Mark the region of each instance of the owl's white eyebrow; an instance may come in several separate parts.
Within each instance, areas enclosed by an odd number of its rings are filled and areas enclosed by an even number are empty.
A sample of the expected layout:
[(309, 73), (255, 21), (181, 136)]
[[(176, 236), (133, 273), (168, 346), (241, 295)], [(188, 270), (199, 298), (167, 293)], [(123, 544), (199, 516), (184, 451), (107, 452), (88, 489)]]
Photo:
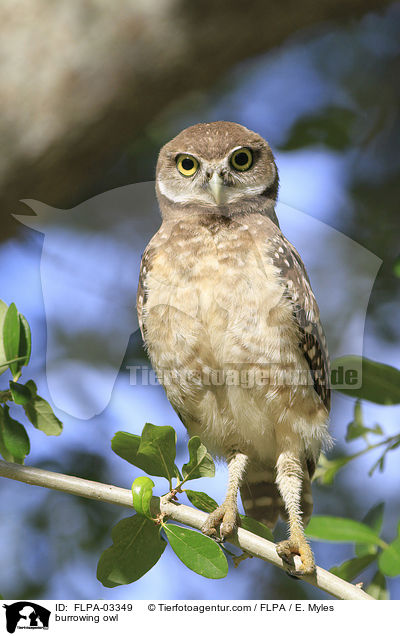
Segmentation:
[(240, 145), (240, 146), (234, 148), (229, 152), (227, 156), (229, 156), (234, 152), (238, 150), (243, 148), (247, 148), (247, 146)]
[(184, 155), (186, 156), (195, 158), (197, 161), (201, 161), (199, 159), (194, 153), (182, 151), (178, 151), (180, 152), (174, 153), (173, 152), (173, 156), (174, 160), (177, 160), (179, 156)]

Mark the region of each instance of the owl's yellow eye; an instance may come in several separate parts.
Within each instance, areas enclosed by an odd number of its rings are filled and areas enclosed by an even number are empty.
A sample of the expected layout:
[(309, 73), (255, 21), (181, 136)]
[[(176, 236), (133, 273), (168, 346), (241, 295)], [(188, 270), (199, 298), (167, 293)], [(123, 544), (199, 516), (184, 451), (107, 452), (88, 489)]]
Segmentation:
[(231, 164), (234, 169), (240, 171), (246, 171), (252, 166), (253, 162), (253, 156), (251, 150), (247, 148), (240, 148), (235, 151), (232, 155), (230, 159)]
[(192, 155), (182, 154), (177, 157), (177, 169), (183, 176), (188, 177), (194, 175), (198, 169), (200, 163)]

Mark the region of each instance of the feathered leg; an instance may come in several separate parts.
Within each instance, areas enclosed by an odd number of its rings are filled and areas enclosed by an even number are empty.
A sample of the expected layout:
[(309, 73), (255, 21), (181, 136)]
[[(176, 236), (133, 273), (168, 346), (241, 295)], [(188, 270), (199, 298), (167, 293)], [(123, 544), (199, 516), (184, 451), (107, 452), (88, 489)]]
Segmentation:
[(233, 533), (237, 525), (238, 515), (238, 510), (237, 501), (238, 491), (245, 475), (248, 458), (245, 454), (237, 453), (229, 460), (228, 467), (229, 474), (227, 491), (225, 499), (222, 505), (212, 512), (208, 517), (202, 528), (202, 532), (209, 536), (217, 535), (217, 528), (220, 524), (220, 536), (223, 539)]
[[(284, 503), (288, 515), (289, 529), (289, 539), (281, 542), (277, 545), (277, 551), (279, 555), (290, 567), (290, 573), (299, 575), (306, 574), (312, 574), (315, 570), (315, 564), (313, 555), (304, 533), (301, 509), (301, 498), (303, 483), (303, 472), (302, 463), (297, 453), (285, 450), (279, 454), (276, 466), (277, 471), (276, 482)], [(294, 554), (300, 555), (302, 563), (301, 569), (296, 569), (293, 559)]]

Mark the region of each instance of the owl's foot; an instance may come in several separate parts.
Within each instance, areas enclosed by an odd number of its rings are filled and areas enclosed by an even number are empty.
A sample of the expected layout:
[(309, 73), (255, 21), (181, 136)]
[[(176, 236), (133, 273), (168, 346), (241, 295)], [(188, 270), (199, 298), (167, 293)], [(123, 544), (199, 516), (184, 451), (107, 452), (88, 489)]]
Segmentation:
[(237, 507), (234, 502), (226, 502), (226, 501), (211, 513), (209, 515), (206, 521), (202, 526), (201, 531), (208, 536), (217, 538), (217, 530), (219, 525), (219, 533), (221, 540), (223, 540), (234, 532), (238, 524), (238, 516)]
[[(287, 566), (287, 570), (289, 574), (297, 576), (309, 575), (314, 573), (316, 568), (312, 551), (309, 545), (304, 537), (297, 539), (292, 538), (281, 542), (276, 545), (276, 549), (278, 554)], [(294, 558), (297, 554), (301, 560), (301, 565), (297, 565)]]

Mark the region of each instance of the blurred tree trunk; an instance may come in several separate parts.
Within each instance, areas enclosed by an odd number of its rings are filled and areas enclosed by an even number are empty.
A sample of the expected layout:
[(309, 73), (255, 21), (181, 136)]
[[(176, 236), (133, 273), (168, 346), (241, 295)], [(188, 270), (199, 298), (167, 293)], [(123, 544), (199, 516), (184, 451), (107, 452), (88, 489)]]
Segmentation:
[(103, 0), (59, 0), (53, 3), (43, 0), (3, 0), (0, 6), (0, 89), (1, 107), (0, 134), (0, 202), (2, 213), (2, 240), (16, 233), (21, 226), (9, 215), (13, 212), (26, 212), (26, 207), (17, 202), (23, 198), (37, 198), (53, 205), (71, 207), (88, 184), (92, 185), (111, 160), (159, 113), (171, 103), (194, 89), (206, 90), (237, 62), (275, 47), (300, 30), (328, 21), (345, 21), (389, 4), (382, 0), (282, 0), (278, 2), (256, 0), (246, 3), (241, 0), (208, 0), (192, 3), (181, 0), (117, 0), (107, 3)]

